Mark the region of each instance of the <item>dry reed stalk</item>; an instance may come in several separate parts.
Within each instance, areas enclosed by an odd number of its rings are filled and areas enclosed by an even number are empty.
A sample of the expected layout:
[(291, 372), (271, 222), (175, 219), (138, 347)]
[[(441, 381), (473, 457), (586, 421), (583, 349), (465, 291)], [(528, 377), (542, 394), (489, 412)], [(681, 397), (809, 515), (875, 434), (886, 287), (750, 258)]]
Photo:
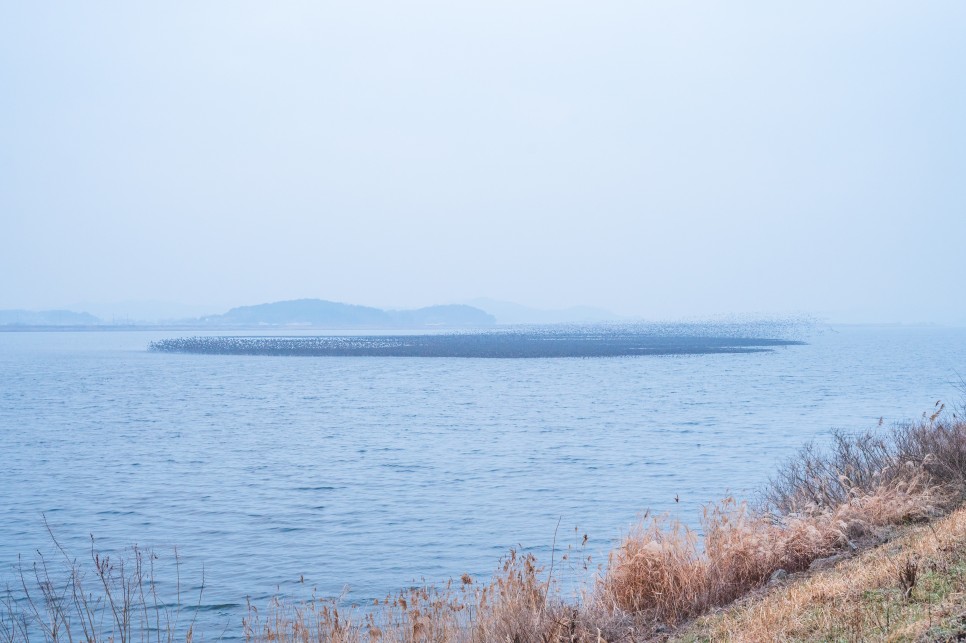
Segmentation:
[(662, 517), (654, 517), (648, 521), (646, 517), (624, 540), (618, 549), (612, 552), (607, 572), (600, 589), (616, 607), (629, 612), (649, 612), (655, 619), (675, 622), (703, 608), (708, 601), (707, 590), (708, 562), (698, 552), (697, 535), (678, 521)]

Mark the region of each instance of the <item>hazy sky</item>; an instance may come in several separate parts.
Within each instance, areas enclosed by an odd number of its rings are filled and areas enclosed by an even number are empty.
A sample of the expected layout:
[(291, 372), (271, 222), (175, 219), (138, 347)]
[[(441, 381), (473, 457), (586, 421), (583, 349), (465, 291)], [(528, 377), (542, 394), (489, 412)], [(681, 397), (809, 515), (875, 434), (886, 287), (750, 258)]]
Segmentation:
[(910, 2), (460, 1), (432, 2), (35, 2), (0, 0), (0, 308), (49, 308), (84, 301), (162, 300), (223, 308), (301, 296), (401, 308), (489, 296), (547, 308), (585, 303), (651, 319), (738, 313), (809, 313), (835, 320), (966, 322), (964, 249), (966, 238), (966, 1)]

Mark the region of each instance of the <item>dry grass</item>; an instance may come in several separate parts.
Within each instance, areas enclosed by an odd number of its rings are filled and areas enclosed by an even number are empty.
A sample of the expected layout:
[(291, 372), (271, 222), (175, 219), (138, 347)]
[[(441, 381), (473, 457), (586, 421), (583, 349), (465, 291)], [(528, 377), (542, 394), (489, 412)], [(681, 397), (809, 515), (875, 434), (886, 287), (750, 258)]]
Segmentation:
[(701, 618), (675, 638), (680, 641), (814, 641), (917, 640), (928, 636), (928, 640), (955, 640), (966, 633), (955, 619), (966, 610), (966, 509), (960, 509), (935, 523), (907, 527), (901, 537), (842, 561), (832, 569), (812, 574), (798, 581), (773, 588), (765, 596), (739, 602), (729, 609)]
[(503, 560), (500, 570), (488, 583), (478, 587), (468, 576), (439, 588), (423, 587), (415, 588), (380, 601), (369, 610), (341, 610), (334, 601), (311, 602), (305, 605), (288, 605), (275, 601), (269, 607), (265, 618), (251, 605), (245, 623), (246, 641), (270, 641), (359, 643), (377, 641), (397, 643), (413, 643), (433, 641), (475, 643), (507, 642), (514, 643), (590, 642), (630, 640), (627, 635), (635, 629), (631, 619), (591, 606), (563, 601), (553, 593), (552, 582), (545, 577), (534, 556), (513, 551)]
[(854, 496), (840, 505), (803, 514), (780, 516), (752, 511), (747, 505), (729, 498), (705, 510), (700, 537), (676, 521), (665, 518), (654, 519), (633, 531), (613, 553), (600, 591), (622, 610), (650, 613), (655, 620), (674, 624), (703, 612), (709, 608), (726, 604), (765, 583), (775, 571), (795, 572), (807, 569), (813, 561), (849, 547), (852, 542), (880, 526), (924, 519), (937, 514), (949, 503), (949, 495), (928, 482), (927, 477), (919, 472), (863, 495)]
[(343, 607), (338, 600), (331, 599), (315, 600), (298, 604), (287, 604), (275, 599), (264, 608), (264, 617), (256, 606), (249, 604), (247, 617), (243, 620), (245, 640), (250, 641), (330, 641), (334, 643), (354, 643), (364, 641), (389, 641), (398, 642), (455, 640), (463, 628), (461, 613), (466, 609), (459, 593), (450, 585), (440, 589), (428, 587), (413, 588), (380, 603), (372, 611)]
[(706, 508), (699, 534), (666, 517), (653, 518), (636, 527), (614, 552), (599, 590), (606, 601), (625, 611), (648, 614), (652, 619), (673, 624), (728, 603), (765, 583), (778, 570), (792, 573), (806, 569), (815, 560), (855, 547), (854, 541), (885, 525), (930, 520), (961, 502), (966, 474), (966, 422), (944, 416), (938, 402), (936, 412), (918, 423), (899, 426), (882, 436), (869, 432), (857, 434), (835, 433), (830, 449), (822, 450), (810, 444), (781, 468), (765, 494), (766, 502), (754, 509), (731, 498)]

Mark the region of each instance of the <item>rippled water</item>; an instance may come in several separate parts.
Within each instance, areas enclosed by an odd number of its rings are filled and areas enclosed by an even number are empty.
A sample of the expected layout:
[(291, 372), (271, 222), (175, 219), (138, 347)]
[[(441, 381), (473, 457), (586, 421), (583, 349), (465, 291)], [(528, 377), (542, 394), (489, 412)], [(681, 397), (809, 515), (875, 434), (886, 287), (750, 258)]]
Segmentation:
[(17, 556), (50, 549), (42, 515), (65, 548), (82, 558), (93, 534), (101, 548), (119, 548), (134, 543), (164, 550), (176, 546), (183, 557), (182, 577), (195, 586), (204, 565), (203, 606), (236, 629), (246, 596), (338, 594), (348, 585), (350, 600), (369, 601), (423, 577), (430, 580), (491, 573), (501, 555), (517, 544), (546, 558), (559, 519), (562, 539), (587, 532), (598, 561), (645, 507), (696, 520), (702, 503), (730, 492), (745, 494), (764, 481), (777, 461), (834, 426), (858, 429), (918, 416), (938, 399), (960, 401), (959, 376), (966, 373), (966, 329), (914, 327), (837, 327), (810, 332), (807, 345), (783, 347), (769, 353), (585, 359), (307, 358), (166, 354), (146, 351), (150, 341), (179, 336), (177, 332), (0, 333), (0, 586), (14, 582)]

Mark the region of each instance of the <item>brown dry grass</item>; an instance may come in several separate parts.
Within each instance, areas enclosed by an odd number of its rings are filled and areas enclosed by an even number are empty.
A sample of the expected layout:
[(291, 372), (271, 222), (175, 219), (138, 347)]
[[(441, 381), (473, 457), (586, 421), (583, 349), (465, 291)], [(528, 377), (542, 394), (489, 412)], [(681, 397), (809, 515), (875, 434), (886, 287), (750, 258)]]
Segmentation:
[(729, 602), (763, 584), (776, 571), (796, 572), (807, 568), (811, 562), (848, 547), (853, 540), (869, 533), (876, 527), (923, 519), (936, 515), (950, 502), (951, 494), (931, 484), (923, 472), (910, 469), (907, 477), (848, 499), (839, 506), (813, 509), (808, 513), (780, 516), (752, 511), (745, 504), (729, 498), (705, 510), (700, 537), (677, 521), (664, 518), (654, 519), (634, 530), (612, 554), (608, 571), (601, 584), (602, 594), (620, 609), (632, 612), (648, 612), (656, 620), (673, 624)]
[(938, 401), (935, 410), (920, 422), (904, 424), (887, 430), (856, 433), (834, 432), (830, 445), (823, 450), (811, 443), (780, 467), (763, 494), (763, 503), (753, 509), (730, 498), (706, 509), (701, 526), (702, 540), (676, 522), (658, 519), (637, 528), (613, 554), (605, 588), (617, 604), (632, 610), (651, 610), (657, 617), (676, 620), (729, 601), (764, 581), (777, 568), (793, 572), (807, 567), (812, 560), (829, 555), (877, 526), (931, 519), (963, 501), (966, 484), (966, 421), (944, 414), (944, 406)]
[(955, 640), (966, 633), (951, 617), (964, 614), (966, 603), (966, 510), (962, 508), (935, 523), (906, 527), (902, 536), (840, 562), (835, 567), (771, 589), (763, 596), (740, 601), (730, 608), (701, 618), (674, 638), (678, 641), (733, 641), (738, 642), (791, 641), (938, 640)]
[(534, 556), (510, 551), (498, 572), (487, 584), (477, 587), (468, 576), (439, 588), (423, 587), (415, 588), (380, 601), (369, 610), (341, 610), (335, 601), (320, 601), (302, 605), (287, 605), (274, 600), (263, 615), (251, 605), (245, 622), (246, 641), (269, 641), (357, 643), (368, 642), (417, 643), (425, 642), (504, 643), (594, 642), (628, 640), (631, 632), (641, 629), (624, 615), (602, 610), (596, 605), (563, 601), (554, 594), (551, 581), (545, 578)]

